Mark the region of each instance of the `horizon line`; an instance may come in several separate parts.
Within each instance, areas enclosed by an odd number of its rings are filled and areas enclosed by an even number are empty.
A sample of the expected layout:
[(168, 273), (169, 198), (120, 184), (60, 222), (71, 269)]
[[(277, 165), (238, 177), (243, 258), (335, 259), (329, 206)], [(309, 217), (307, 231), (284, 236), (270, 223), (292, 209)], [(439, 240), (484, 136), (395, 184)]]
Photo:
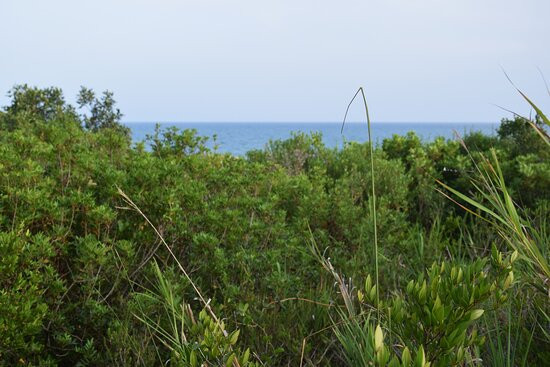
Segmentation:
[[(141, 123), (148, 124), (152, 123), (165, 124), (173, 123), (182, 124), (188, 123), (191, 124), (262, 124), (342, 124), (342, 121), (179, 121), (175, 120), (171, 121), (157, 121), (153, 120), (147, 121), (121, 121), (122, 124), (137, 124)], [(502, 121), (372, 121), (373, 124), (500, 124)], [(366, 124), (366, 121), (346, 121), (345, 124)]]

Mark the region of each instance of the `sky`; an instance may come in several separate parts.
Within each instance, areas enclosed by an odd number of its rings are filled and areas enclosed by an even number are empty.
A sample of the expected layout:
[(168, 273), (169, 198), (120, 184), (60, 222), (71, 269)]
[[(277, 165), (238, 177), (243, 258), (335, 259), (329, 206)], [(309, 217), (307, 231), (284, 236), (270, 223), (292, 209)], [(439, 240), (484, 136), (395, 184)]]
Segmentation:
[[(365, 88), (372, 119), (381, 122), (495, 122), (510, 115), (496, 105), (524, 114), (530, 114), (528, 107), (504, 76), (503, 68), (518, 86), (544, 108), (550, 107), (550, 98), (539, 70), (550, 79), (550, 0), (258, 0), (114, 0), (76, 1), (0, 0), (0, 106), (8, 103), (7, 92), (13, 85), (24, 83), (41, 87), (58, 86), (64, 90), (68, 101), (72, 102), (81, 84), (99, 91), (112, 90), (126, 121), (312, 122), (341, 121), (349, 100), (360, 85)], [(364, 116), (358, 103), (352, 109), (349, 119), (358, 121)]]

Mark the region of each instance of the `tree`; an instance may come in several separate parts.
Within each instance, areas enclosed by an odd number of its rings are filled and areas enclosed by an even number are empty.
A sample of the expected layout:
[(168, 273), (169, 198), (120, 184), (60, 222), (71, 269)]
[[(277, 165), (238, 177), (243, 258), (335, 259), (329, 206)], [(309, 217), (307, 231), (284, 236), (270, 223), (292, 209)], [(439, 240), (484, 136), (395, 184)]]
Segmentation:
[(71, 105), (67, 104), (64, 98), (61, 88), (52, 87), (46, 88), (30, 87), (26, 84), (14, 86), (7, 94), (11, 99), (11, 104), (3, 108), (5, 112), (0, 117), (0, 125), (9, 129), (13, 129), (23, 123), (32, 123), (38, 121), (51, 121), (64, 115), (76, 119), (78, 118), (74, 109)]
[(541, 120), (538, 116), (532, 121), (520, 116), (516, 116), (512, 119), (502, 119), (499, 127), (497, 133), (502, 142), (507, 145), (508, 150), (512, 153), (513, 156), (529, 154), (529, 153), (536, 154), (546, 151), (546, 146), (544, 142), (533, 128), (532, 124), (534, 124), (543, 130), (544, 126)]
[(118, 108), (115, 107), (116, 103), (113, 97), (113, 93), (107, 90), (103, 92), (101, 97), (97, 98), (94, 91), (86, 87), (82, 86), (78, 95), (77, 102), (79, 109), (87, 108), (90, 114), (82, 114), (81, 117), (85, 127), (90, 130), (95, 131), (102, 128), (115, 128), (124, 130), (128, 130), (119, 123), (123, 115)]
[(101, 97), (97, 98), (94, 91), (83, 86), (77, 96), (78, 109), (87, 108), (89, 113), (78, 114), (74, 106), (66, 102), (61, 89), (56, 87), (40, 88), (23, 84), (14, 86), (8, 93), (12, 103), (3, 108), (4, 112), (0, 111), (0, 128), (11, 130), (30, 124), (41, 122), (49, 123), (56, 120), (69, 120), (93, 132), (103, 128), (112, 128), (130, 136), (130, 130), (119, 123), (123, 115), (116, 106), (116, 102), (113, 97), (113, 93), (107, 90), (102, 93)]

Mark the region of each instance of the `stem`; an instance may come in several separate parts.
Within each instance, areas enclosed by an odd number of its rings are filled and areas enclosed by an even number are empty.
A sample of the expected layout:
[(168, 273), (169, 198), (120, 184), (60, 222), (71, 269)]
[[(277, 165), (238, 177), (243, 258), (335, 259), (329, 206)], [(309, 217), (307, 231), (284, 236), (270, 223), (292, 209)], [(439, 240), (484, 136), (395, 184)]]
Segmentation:
[(363, 87), (359, 87), (359, 88), (349, 103), (345, 114), (341, 130), (342, 132), (349, 109), (351, 105), (359, 93), (361, 93), (364, 105), (368, 129), (368, 138), (370, 154), (371, 182), (371, 191), (372, 201), (371, 212), (373, 219), (374, 244), (375, 258), (375, 272), (376, 294), (376, 302), (378, 319), (380, 319), (379, 298), (379, 280), (378, 257), (378, 244), (377, 227), (376, 204), (376, 198), (374, 176), (374, 151), (371, 130), (371, 123), (366, 98), (364, 92)]

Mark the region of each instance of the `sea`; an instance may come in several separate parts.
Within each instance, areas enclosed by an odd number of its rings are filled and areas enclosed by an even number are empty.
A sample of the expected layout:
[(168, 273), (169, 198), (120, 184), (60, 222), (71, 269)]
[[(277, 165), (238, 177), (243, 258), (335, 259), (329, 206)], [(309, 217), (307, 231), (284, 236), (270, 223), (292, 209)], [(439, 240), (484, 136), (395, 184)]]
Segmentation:
[[(217, 147), (217, 151), (223, 153), (230, 153), (237, 156), (244, 156), (248, 151), (256, 149), (263, 149), (270, 140), (282, 140), (290, 138), (293, 132), (299, 132), (308, 133), (317, 132), (321, 133), (324, 144), (329, 147), (342, 148), (345, 142), (355, 141), (360, 142), (368, 142), (368, 129), (366, 123), (346, 123), (342, 131), (342, 122), (301, 123), (277, 122), (260, 122), (256, 123), (234, 122), (197, 123), (189, 122), (165, 122), (160, 124), (162, 129), (169, 127), (175, 127), (182, 130), (187, 129), (195, 129), (198, 135), (210, 137), (206, 145), (212, 148)], [(385, 138), (390, 138), (394, 135), (404, 135), (411, 131), (415, 132), (423, 141), (430, 141), (440, 136), (449, 139), (455, 139), (457, 134), (461, 136), (469, 133), (478, 131), (488, 135), (495, 135), (500, 123), (482, 122), (476, 123), (444, 122), (440, 123), (434, 122), (403, 123), (399, 122), (374, 122), (371, 126), (372, 137), (374, 144), (381, 144)], [(145, 140), (146, 136), (154, 134), (156, 123), (149, 122), (127, 122), (124, 124), (131, 129), (133, 142), (137, 143)]]

